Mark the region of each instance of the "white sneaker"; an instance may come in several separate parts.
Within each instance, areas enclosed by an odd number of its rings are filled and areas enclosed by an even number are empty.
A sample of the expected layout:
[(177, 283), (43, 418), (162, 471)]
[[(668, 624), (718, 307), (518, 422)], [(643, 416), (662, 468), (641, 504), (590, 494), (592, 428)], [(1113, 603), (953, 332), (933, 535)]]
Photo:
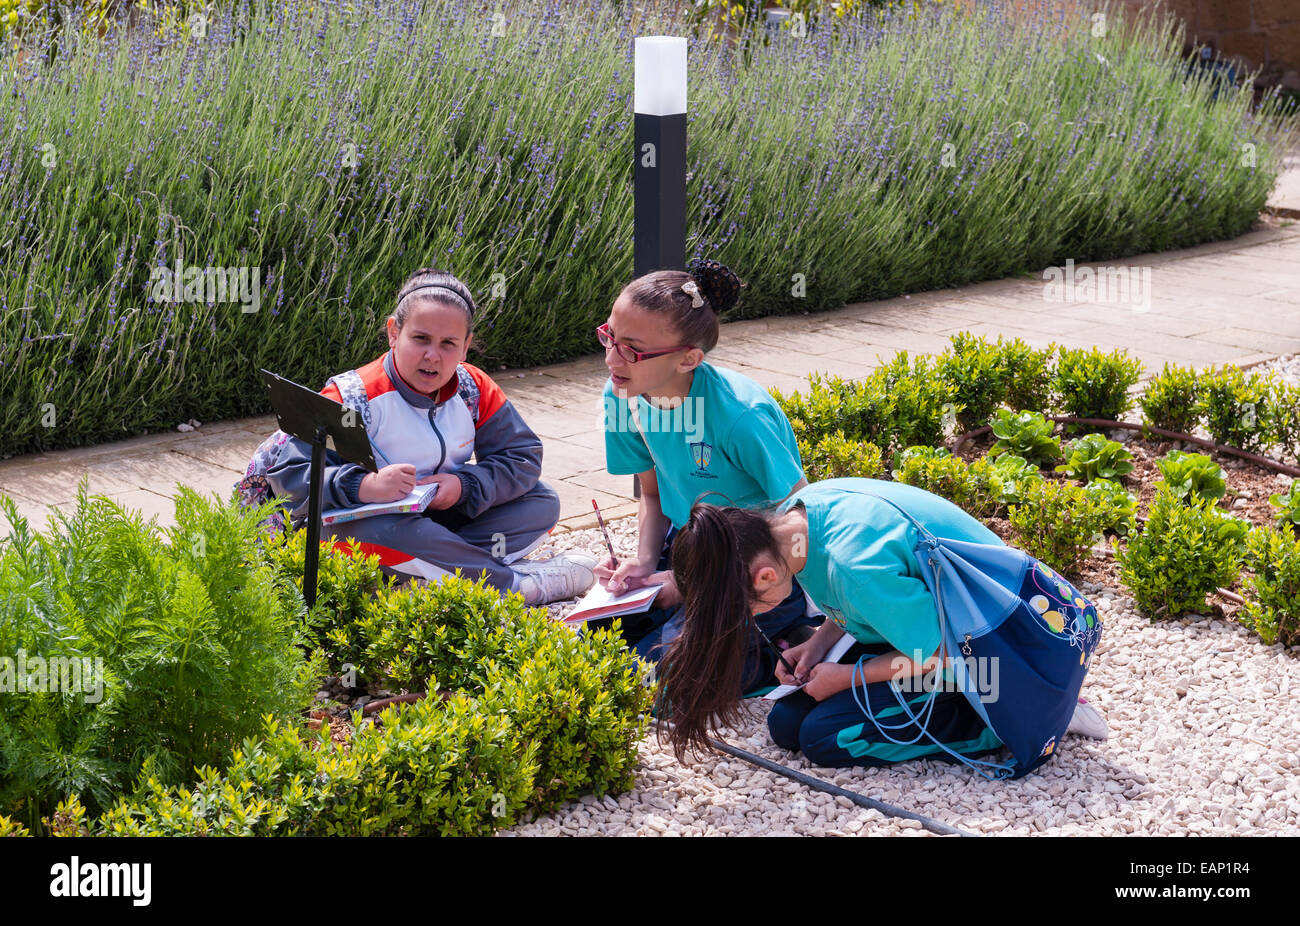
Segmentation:
[(579, 552), (569, 552), (541, 561), (519, 561), (511, 567), (523, 576), (517, 590), (522, 593), (528, 606), (537, 606), (576, 597), (588, 591), (595, 582), (594, 569), (598, 560), (591, 555)]
[(1092, 739), (1103, 740), (1108, 739), (1108, 727), (1100, 712), (1083, 698), (1079, 698), (1078, 703), (1066, 732), (1078, 734)]

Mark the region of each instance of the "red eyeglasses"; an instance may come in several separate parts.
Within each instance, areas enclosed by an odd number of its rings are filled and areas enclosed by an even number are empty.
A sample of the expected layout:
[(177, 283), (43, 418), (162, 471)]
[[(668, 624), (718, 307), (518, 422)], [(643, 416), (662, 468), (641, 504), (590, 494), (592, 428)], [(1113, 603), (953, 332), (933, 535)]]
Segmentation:
[(600, 343), (606, 350), (613, 348), (623, 360), (629, 363), (636, 363), (640, 361), (673, 353), (683, 350), (694, 349), (693, 345), (684, 346), (663, 350), (647, 352), (639, 352), (615, 341), (609, 330), (607, 323), (596, 328), (597, 337)]

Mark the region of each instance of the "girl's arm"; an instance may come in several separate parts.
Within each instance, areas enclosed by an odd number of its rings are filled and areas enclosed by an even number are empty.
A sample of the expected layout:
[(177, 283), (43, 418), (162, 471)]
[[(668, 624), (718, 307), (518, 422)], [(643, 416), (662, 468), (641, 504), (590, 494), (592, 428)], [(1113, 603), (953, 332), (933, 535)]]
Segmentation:
[(479, 391), (478, 419), (475, 424), (474, 447), (475, 464), (464, 463), (453, 472), (460, 482), (460, 498), (451, 506), (470, 518), (477, 517), (490, 508), (522, 496), (536, 485), (541, 475), (543, 452), (542, 441), (524, 421), (496, 383), (480, 370), (467, 363), (463, 367), (471, 374)]
[[(276, 461), (266, 472), (267, 481), (275, 495), (291, 498), (293, 503), (291, 518), (296, 522), (307, 516), (312, 450), (310, 444), (292, 437), (282, 448)], [(326, 463), (323, 474), (322, 510), (352, 507), (361, 504), (360, 487), (367, 471), (359, 465), (348, 462), (331, 449), (325, 452)]]
[[(897, 680), (923, 675), (938, 665), (938, 650), (923, 664), (918, 663), (895, 649), (871, 658), (864, 663), (859, 678), (864, 679), (866, 684), (884, 681)], [(813, 667), (810, 676), (810, 680), (803, 690), (811, 696), (820, 701), (847, 689), (852, 685), (855, 666), (851, 664), (823, 664)]]
[[(625, 590), (647, 584), (662, 583), (672, 588), (661, 591), (660, 596), (676, 598), (676, 586), (672, 579), (671, 570), (660, 572), (655, 571), (671, 521), (662, 512), (655, 469), (638, 474), (641, 491), (638, 514), (638, 551), (635, 559), (623, 559), (616, 569), (610, 568), (608, 559), (596, 568), (596, 575), (613, 591)], [(664, 601), (664, 606), (673, 602)]]

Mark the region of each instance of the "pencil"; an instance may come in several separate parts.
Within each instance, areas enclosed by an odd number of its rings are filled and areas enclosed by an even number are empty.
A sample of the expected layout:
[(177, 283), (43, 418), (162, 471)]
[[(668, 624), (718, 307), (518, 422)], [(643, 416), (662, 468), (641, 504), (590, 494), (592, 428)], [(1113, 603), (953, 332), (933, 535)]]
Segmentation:
[(618, 561), (604, 522), (595, 499), (591, 502), (598, 518), (598, 522), (603, 534), (610, 552), (610, 556), (615, 568), (617, 569)]

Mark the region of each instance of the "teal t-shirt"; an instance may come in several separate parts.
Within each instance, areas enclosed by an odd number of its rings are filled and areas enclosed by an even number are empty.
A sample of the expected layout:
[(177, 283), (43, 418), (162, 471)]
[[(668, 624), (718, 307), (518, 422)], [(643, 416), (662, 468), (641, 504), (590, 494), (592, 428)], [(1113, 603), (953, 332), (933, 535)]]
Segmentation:
[(843, 478), (814, 483), (797, 492), (781, 508), (803, 504), (809, 523), (807, 562), (797, 576), (800, 585), (827, 615), (859, 642), (866, 644), (887, 643), (907, 657), (922, 662), (936, 651), (940, 642), (938, 613), (931, 593), (922, 578), (913, 553), (919, 539), (916, 527), (888, 503), (860, 492), (874, 493), (893, 501), (939, 538), (1004, 545), (1000, 538), (969, 514), (944, 498), (906, 484), (871, 479)]
[(655, 469), (662, 510), (675, 527), (685, 526), (697, 497), (709, 493), (701, 501), (712, 504), (750, 508), (781, 501), (804, 476), (794, 432), (777, 403), (760, 385), (740, 374), (704, 363), (695, 369), (689, 396), (675, 409), (659, 409), (639, 395), (633, 404), (619, 397), (607, 380), (604, 396), (604, 420), (607, 469), (611, 474), (635, 474)]

